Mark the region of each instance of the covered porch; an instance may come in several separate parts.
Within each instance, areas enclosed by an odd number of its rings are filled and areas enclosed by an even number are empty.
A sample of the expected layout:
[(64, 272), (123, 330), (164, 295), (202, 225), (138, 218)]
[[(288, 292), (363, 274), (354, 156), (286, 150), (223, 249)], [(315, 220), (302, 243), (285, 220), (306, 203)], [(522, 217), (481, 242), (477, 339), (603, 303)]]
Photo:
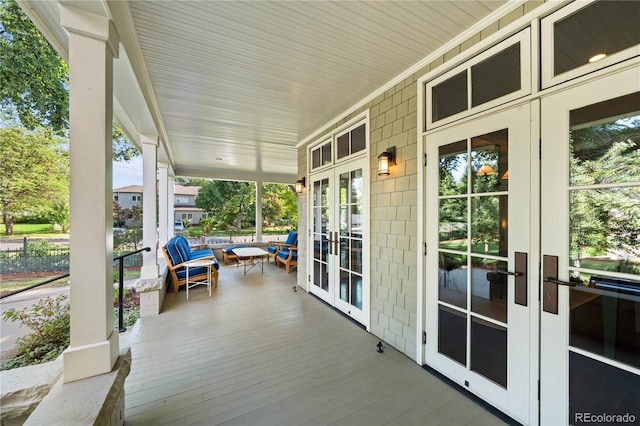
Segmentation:
[(293, 291), (296, 281), (296, 273), (287, 274), (272, 263), (264, 264), (264, 275), (256, 268), (244, 275), (242, 266), (221, 265), (219, 286), (209, 299), (205, 285), (191, 289), (188, 302), (184, 291), (167, 294), (161, 314), (142, 318), (130, 336), (132, 367), (125, 383), (125, 421), (127, 425), (159, 424), (204, 425), (229, 424), (368, 424), (420, 424), (495, 425), (501, 423), (501, 419), (393, 348), (385, 347), (383, 353), (376, 352), (379, 339), (303, 290)]

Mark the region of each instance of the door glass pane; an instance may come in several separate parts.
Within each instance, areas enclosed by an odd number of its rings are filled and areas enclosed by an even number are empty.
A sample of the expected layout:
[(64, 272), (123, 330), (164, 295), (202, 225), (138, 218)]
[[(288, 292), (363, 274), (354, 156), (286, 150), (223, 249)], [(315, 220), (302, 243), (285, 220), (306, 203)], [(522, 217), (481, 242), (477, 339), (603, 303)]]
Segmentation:
[(465, 70), (460, 73), (446, 80), (432, 88), (432, 122), (448, 117), (460, 112), (464, 111), (468, 108), (467, 91), (467, 71)]
[(472, 189), (472, 193), (482, 193), (508, 190), (508, 180), (509, 176), (508, 159), (508, 128), (472, 138), (472, 145), (471, 149), (472, 153), (471, 175), (473, 184)]
[(570, 139), (570, 182), (571, 186), (633, 182), (640, 182), (640, 110), (640, 93), (635, 93), (626, 96), (588, 106), (571, 112), (570, 117), (571, 128)]
[(508, 250), (508, 196), (504, 195), (500, 196), (481, 196), (472, 198), (471, 211), (471, 230), (472, 252), (493, 255), (507, 256)]
[[(640, 376), (635, 374), (606, 364), (574, 352), (569, 352), (569, 415), (568, 424), (636, 424), (640, 418)], [(599, 419), (595, 417), (600, 415), (619, 416)], [(591, 416), (589, 420), (585, 419), (586, 415)]]
[(362, 272), (362, 240), (358, 239), (352, 239), (351, 242), (351, 269), (353, 272), (361, 274)]
[(467, 305), (467, 257), (463, 255), (456, 255), (448, 253), (439, 253), (439, 300), (465, 309)]
[(438, 325), (438, 351), (465, 366), (466, 366), (467, 330), (467, 321), (466, 314), (457, 311), (443, 306), (439, 306)]
[(332, 162), (331, 149), (331, 144), (330, 142), (322, 146), (322, 165), (330, 164)]
[(554, 75), (558, 75), (586, 64), (596, 55), (600, 54), (611, 55), (638, 44), (640, 39), (638, 28), (638, 22), (640, 18), (640, 1), (616, 1), (608, 0), (596, 2), (559, 21), (554, 24)]
[(471, 322), (471, 370), (475, 371), (503, 387), (507, 388), (507, 329), (501, 326), (476, 318), (472, 317)]
[(344, 157), (349, 155), (349, 132), (347, 132), (337, 138), (337, 158), (340, 159)]
[(313, 284), (323, 289), (328, 290), (328, 274), (327, 270), (329, 258), (328, 258), (329, 194), (329, 179), (321, 179), (313, 182), (312, 188), (312, 201), (313, 227), (312, 231), (313, 245)]
[(350, 274), (351, 284), (351, 304), (358, 309), (362, 309), (362, 277), (358, 275), (354, 274)]
[(356, 204), (360, 204), (362, 201), (363, 182), (362, 175), (362, 170), (358, 169), (351, 172), (351, 193), (350, 202)]
[(640, 281), (626, 280), (593, 275), (586, 286), (581, 284), (570, 289), (570, 346), (581, 348), (636, 367), (640, 369), (640, 300)]
[(471, 264), (471, 308), (473, 312), (496, 320), (505, 323), (507, 322), (507, 306), (508, 296), (507, 275), (497, 273), (496, 270), (507, 271), (507, 262), (477, 257), (472, 257)]
[(443, 196), (446, 195), (467, 194), (468, 163), (467, 142), (466, 140), (439, 147), (439, 195)]
[(349, 302), (349, 274), (346, 270), (341, 270), (340, 273), (340, 287), (339, 294), (340, 299), (346, 302)]
[(468, 200), (465, 196), (464, 198), (444, 198), (439, 201), (439, 247), (453, 250), (466, 251), (468, 246), (467, 219), (468, 208), (467, 207)]
[(520, 43), (516, 43), (493, 56), (471, 67), (472, 91), (472, 106), (477, 106), (521, 89), (521, 84), (520, 47)]
[(366, 138), (365, 125), (363, 124), (358, 127), (351, 132), (351, 154), (353, 154), (363, 150), (366, 148)]

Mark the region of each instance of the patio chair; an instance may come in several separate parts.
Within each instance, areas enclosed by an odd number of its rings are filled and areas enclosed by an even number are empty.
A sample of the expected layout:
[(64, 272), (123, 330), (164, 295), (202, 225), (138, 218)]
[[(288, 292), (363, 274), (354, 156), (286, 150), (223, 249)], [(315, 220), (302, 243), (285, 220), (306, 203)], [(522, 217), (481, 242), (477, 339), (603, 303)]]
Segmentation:
[[(211, 259), (214, 263), (211, 269), (211, 273), (214, 279), (214, 285), (216, 289), (218, 285), (218, 273), (219, 265), (215, 256), (212, 250), (207, 248), (206, 249), (192, 250), (187, 241), (183, 236), (175, 236), (162, 248), (173, 284), (173, 292), (177, 293), (180, 286), (185, 285), (187, 280), (187, 272), (184, 263), (197, 259)], [(201, 267), (193, 268), (189, 268), (189, 281), (203, 281), (207, 279), (208, 272), (207, 267)]]
[(274, 262), (277, 267), (277, 258), (276, 260), (277, 252), (283, 247), (297, 247), (298, 233), (296, 232), (289, 232), (287, 239), (284, 243), (275, 241), (268, 242), (269, 246), (267, 248), (267, 262), (270, 258), (274, 258)]
[(298, 250), (297, 246), (284, 246), (279, 249), (274, 260), (275, 260), (276, 266), (279, 266), (280, 263), (284, 264), (286, 268), (286, 273), (289, 274), (291, 266), (297, 266)]
[(238, 266), (239, 264), (239, 257), (236, 253), (235, 255), (234, 249), (241, 248), (245, 248), (248, 246), (242, 245), (233, 245), (222, 249), (222, 252), (223, 262), (226, 266), (230, 261), (235, 261)]

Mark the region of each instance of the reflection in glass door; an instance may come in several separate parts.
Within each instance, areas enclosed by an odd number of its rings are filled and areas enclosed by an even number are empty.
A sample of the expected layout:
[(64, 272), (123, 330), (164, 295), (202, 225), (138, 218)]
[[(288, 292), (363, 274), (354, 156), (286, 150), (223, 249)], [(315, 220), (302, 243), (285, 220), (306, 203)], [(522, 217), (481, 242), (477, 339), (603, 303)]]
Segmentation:
[[(592, 84), (613, 89), (603, 93), (587, 85), (549, 97), (542, 104), (543, 141), (542, 174), (542, 208), (554, 212), (542, 216), (543, 283), (541, 325), (541, 422), (579, 424), (587, 421), (585, 415), (628, 415), (640, 419), (640, 277), (640, 90), (636, 69)], [(629, 86), (635, 86), (637, 92), (625, 93)]]
[(427, 156), (427, 211), (438, 214), (427, 213), (427, 257), (426, 261), (427, 299), (427, 335), (426, 360), (428, 364), (521, 422), (528, 423), (530, 406), (534, 403), (530, 394), (529, 309), (531, 289), (527, 286), (528, 269), (530, 207), (529, 192), (530, 166), (529, 107), (525, 106), (458, 125), (427, 135), (425, 141)]

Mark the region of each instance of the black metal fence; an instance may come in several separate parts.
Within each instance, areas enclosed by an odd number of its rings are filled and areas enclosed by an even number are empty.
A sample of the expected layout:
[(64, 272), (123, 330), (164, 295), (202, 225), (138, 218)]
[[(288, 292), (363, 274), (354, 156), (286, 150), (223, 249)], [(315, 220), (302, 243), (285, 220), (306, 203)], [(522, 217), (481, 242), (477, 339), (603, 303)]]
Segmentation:
[[(5, 250), (0, 250), (0, 274), (12, 274), (42, 272), (63, 272), (69, 270), (69, 247), (58, 245), (43, 246), (37, 247), (29, 246), (25, 238), (22, 248)], [(138, 253), (124, 258), (124, 267), (138, 267), (142, 266), (142, 253)], [(127, 252), (127, 250), (114, 250), (113, 255), (115, 257)]]

